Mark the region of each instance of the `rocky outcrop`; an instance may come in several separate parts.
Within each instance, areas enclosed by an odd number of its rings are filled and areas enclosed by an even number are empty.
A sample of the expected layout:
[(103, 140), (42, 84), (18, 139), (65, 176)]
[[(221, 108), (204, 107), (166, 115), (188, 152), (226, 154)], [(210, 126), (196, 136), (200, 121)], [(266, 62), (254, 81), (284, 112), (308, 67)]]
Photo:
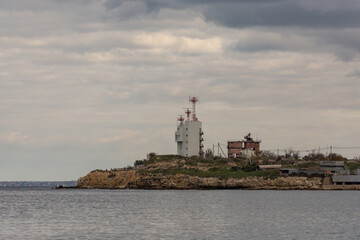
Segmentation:
[(77, 187), (82, 188), (91, 188), (112, 189), (123, 189), (129, 187), (129, 183), (136, 182), (137, 174), (137, 170), (123, 170), (121, 171), (93, 171), (85, 176), (80, 178), (77, 183)]
[(148, 189), (255, 189), (275, 189), (279, 190), (304, 189), (321, 189), (322, 178), (293, 177), (281, 177), (274, 179), (265, 179), (261, 177), (232, 178), (224, 179), (215, 178), (213, 177), (207, 178), (195, 176), (190, 176), (182, 174), (170, 175), (153, 174), (139, 177), (133, 187), (133, 188)]
[(234, 178), (223, 179), (212, 177), (204, 178), (206, 177), (192, 176), (181, 174), (166, 175), (161, 173), (141, 173), (136, 170), (122, 170), (120, 171), (94, 171), (83, 177), (78, 180), (78, 188), (95, 188), (118, 189), (124, 189), (128, 188), (133, 189), (250, 189), (254, 190), (258, 189), (275, 190), (314, 190), (321, 189), (322, 185), (322, 178), (292, 177), (280, 177), (273, 179), (258, 177)]

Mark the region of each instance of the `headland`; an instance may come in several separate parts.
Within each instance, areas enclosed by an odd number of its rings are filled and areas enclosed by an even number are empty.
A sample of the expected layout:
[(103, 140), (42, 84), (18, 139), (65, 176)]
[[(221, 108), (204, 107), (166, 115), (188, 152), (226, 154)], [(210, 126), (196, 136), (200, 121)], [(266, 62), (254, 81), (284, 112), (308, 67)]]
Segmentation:
[(284, 168), (276, 164), (267, 165), (259, 164), (259, 162), (251, 163), (244, 159), (235, 159), (215, 158), (207, 159), (200, 157), (183, 157), (176, 155), (165, 155), (157, 156), (154, 154), (147, 160), (136, 160), (134, 167), (106, 170), (95, 170), (78, 180), (76, 187), (90, 189), (94, 188), (105, 189), (214, 189), (236, 189), (259, 190), (360, 190), (360, 185), (336, 185), (331, 181), (331, 177), (325, 171), (321, 172), (311, 171), (316, 163), (312, 162), (306, 171), (302, 162), (302, 170), (291, 174), (284, 173)]

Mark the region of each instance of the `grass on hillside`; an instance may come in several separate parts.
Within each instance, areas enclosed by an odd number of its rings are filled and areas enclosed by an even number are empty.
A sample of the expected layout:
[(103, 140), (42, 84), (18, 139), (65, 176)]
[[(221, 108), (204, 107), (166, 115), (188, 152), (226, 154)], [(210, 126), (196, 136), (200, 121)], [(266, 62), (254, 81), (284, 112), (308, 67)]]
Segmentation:
[(144, 166), (158, 162), (166, 162), (180, 159), (185, 160), (185, 164), (188, 165), (193, 166), (197, 166), (200, 164), (206, 164), (210, 166), (224, 166), (229, 164), (229, 162), (234, 162), (238, 164), (245, 162), (238, 159), (224, 159), (220, 158), (214, 159), (205, 159), (201, 157), (195, 157), (197, 156), (189, 157), (184, 157), (177, 155), (153, 155), (150, 159), (138, 160), (136, 160), (134, 164), (135, 166), (140, 165), (146, 165)]
[(240, 169), (235, 170), (222, 167), (214, 167), (209, 169), (209, 171), (204, 171), (196, 169), (191, 168), (171, 169), (160, 169), (152, 171), (143, 171), (141, 172), (148, 173), (158, 173), (169, 174), (174, 175), (179, 173), (191, 176), (206, 177), (216, 177), (222, 179), (234, 178), (257, 177), (275, 178), (281, 175), (279, 171), (254, 171), (246, 172)]
[[(161, 155), (152, 157), (148, 160), (141, 161), (141, 164), (147, 165), (158, 162), (164, 162), (171, 161), (177, 159), (184, 159), (186, 165), (195, 167), (201, 164), (205, 164), (208, 168), (209, 167), (208, 171), (201, 170), (194, 168), (163, 169), (151, 170), (140, 170), (140, 172), (145, 173), (156, 173), (169, 174), (173, 175), (179, 173), (191, 176), (206, 177), (215, 177), (223, 179), (232, 178), (259, 177), (264, 177), (275, 178), (280, 175), (279, 171), (256, 171), (256, 165), (247, 165), (241, 164), (241, 161), (237, 159), (206, 159), (199, 157), (183, 157), (176, 155)], [(236, 163), (237, 166), (229, 167), (230, 162)]]

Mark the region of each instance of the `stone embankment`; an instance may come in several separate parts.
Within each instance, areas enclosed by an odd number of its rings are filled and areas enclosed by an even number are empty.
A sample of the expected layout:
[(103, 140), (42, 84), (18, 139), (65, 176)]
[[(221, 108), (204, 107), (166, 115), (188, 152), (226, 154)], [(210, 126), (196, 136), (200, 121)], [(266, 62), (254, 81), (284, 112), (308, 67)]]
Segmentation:
[(322, 178), (292, 177), (280, 177), (273, 179), (268, 179), (261, 177), (232, 178), (222, 179), (214, 177), (206, 177), (192, 176), (181, 174), (166, 175), (161, 173), (141, 173), (137, 170), (122, 170), (118, 171), (94, 171), (83, 177), (78, 180), (78, 188), (121, 189), (204, 189), (234, 189), (269, 190), (318, 190), (322, 189)]

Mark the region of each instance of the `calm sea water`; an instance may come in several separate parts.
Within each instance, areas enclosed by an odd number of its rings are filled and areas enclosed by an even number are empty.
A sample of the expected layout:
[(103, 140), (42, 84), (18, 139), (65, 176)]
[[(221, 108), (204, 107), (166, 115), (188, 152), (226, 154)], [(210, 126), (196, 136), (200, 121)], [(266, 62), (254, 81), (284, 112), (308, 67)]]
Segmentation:
[(318, 239), (360, 239), (360, 192), (352, 191), (253, 191), (231, 190), (207, 191), (178, 191), (174, 190), (164, 191), (128, 190), (66, 190), (22, 189), (0, 189), (0, 239), (8, 240), (13, 239)]

